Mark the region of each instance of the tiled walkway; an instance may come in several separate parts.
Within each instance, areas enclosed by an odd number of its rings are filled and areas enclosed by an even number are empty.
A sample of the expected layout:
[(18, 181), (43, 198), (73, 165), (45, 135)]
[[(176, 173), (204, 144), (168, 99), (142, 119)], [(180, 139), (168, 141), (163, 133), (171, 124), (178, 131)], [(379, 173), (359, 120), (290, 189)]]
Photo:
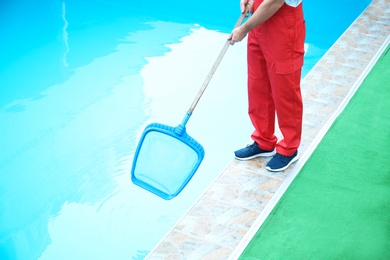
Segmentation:
[(343, 108), (376, 60), (378, 52), (388, 45), (390, 40), (390, 0), (374, 0), (359, 18), (355, 22), (340, 38), (302, 81), (302, 92), (304, 103), (303, 140), (299, 151), (301, 155), (300, 160), (287, 170), (280, 173), (271, 173), (265, 170), (264, 166), (267, 161), (263, 159), (257, 159), (245, 162), (233, 160), (204, 194), (147, 257), (150, 259), (236, 259), (240, 254), (299, 171), (339, 113)]

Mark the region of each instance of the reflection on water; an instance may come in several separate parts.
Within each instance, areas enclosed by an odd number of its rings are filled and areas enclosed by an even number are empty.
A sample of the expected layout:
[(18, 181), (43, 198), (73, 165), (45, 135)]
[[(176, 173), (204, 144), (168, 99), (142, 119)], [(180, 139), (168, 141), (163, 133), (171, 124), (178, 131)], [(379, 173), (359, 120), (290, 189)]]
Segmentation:
[[(140, 134), (147, 123), (154, 121), (175, 126), (180, 123), (226, 39), (228, 31), (239, 15), (232, 11), (222, 18), (212, 12), (222, 6), (231, 11), (238, 4), (228, 4), (219, 0), (204, 5), (173, 0), (163, 5), (160, 0), (146, 6), (125, 0), (80, 2), (75, 0), (34, 1), (16, 0), (0, 2), (0, 33), (2, 37), (0, 54), (0, 259), (115, 259), (142, 258), (156, 244), (213, 180), (232, 157), (232, 151), (247, 141), (250, 127), (246, 113), (244, 43), (230, 48), (188, 124), (188, 132), (205, 147), (206, 157), (199, 170), (184, 191), (172, 201), (166, 201), (133, 185), (129, 176), (132, 157)], [(304, 74), (323, 54), (327, 48), (312, 39), (309, 32), (308, 52), (305, 62)], [(204, 25), (224, 32), (204, 29)], [(201, 18), (196, 12), (205, 14)], [(164, 14), (159, 11), (166, 7)]]
[(69, 66), (67, 62), (67, 55), (69, 52), (68, 34), (67, 30), (68, 24), (68, 22), (66, 18), (66, 4), (64, 1), (62, 4), (62, 18), (64, 22), (64, 25), (62, 31), (63, 31), (62, 36), (63, 34), (63, 39), (65, 46), (65, 51), (63, 57), (63, 63), (64, 67), (68, 67)]
[[(131, 184), (129, 176), (131, 155), (136, 146), (136, 134), (147, 118), (144, 111), (143, 82), (140, 71), (147, 62), (144, 57), (166, 51), (165, 43), (174, 41), (189, 32), (190, 26), (165, 23), (159, 25), (133, 24), (132, 18), (128, 21), (112, 22), (101, 34), (116, 41), (107, 55), (96, 55), (93, 60), (75, 57), (73, 52), (80, 54), (80, 44), (94, 33), (86, 29), (82, 33), (72, 28), (72, 20), (65, 17), (69, 9), (63, 1), (58, 7), (63, 24), (57, 27), (57, 36), (42, 43), (38, 42), (24, 53), (15, 56), (0, 71), (0, 85), (2, 89), (2, 105), (0, 109), (1, 134), (0, 167), (0, 259), (58, 259), (60, 255), (69, 259), (98, 258), (108, 259), (112, 257), (119, 259), (135, 255), (139, 249), (152, 247), (158, 240), (142, 237), (142, 233), (152, 234), (153, 224), (161, 217), (155, 214), (162, 206), (158, 206), (154, 209), (142, 206), (145, 202), (143, 191)], [(110, 28), (125, 27), (124, 22), (128, 28), (116, 39)], [(53, 76), (48, 66), (57, 65), (57, 74)], [(168, 220), (165, 225), (173, 225)]]

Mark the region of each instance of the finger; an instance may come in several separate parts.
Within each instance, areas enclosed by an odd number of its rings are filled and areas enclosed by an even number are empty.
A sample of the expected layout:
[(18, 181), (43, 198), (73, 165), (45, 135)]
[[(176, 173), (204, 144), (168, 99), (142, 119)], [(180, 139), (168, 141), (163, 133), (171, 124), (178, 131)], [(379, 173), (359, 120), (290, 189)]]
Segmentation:
[(244, 13), (246, 10), (246, 6), (248, 2), (248, 0), (241, 0), (240, 3), (240, 7), (241, 13)]
[(249, 0), (247, 7), (248, 7), (248, 11), (249, 13), (253, 13), (254, 5), (254, 1), (253, 0)]
[(243, 13), (245, 9), (245, 5), (242, 0), (241, 2), (240, 0), (240, 7), (241, 13)]

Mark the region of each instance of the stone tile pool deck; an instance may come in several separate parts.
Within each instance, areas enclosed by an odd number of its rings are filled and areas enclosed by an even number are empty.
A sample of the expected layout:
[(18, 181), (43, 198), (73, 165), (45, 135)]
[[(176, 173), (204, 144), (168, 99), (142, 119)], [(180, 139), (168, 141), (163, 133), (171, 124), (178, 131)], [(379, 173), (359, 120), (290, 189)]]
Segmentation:
[(237, 259), (240, 255), (313, 151), (338, 115), (346, 105), (369, 71), (375, 63), (380, 53), (390, 43), (390, 0), (374, 0), (312, 69), (302, 81), (302, 94), (304, 102), (304, 113), (302, 141), (299, 151), (301, 157), (298, 161), (283, 172), (277, 173), (268, 172), (264, 167), (269, 159), (260, 158), (249, 161), (232, 160), (215, 181), (183, 217), (176, 224), (173, 228), (148, 255), (146, 259)]

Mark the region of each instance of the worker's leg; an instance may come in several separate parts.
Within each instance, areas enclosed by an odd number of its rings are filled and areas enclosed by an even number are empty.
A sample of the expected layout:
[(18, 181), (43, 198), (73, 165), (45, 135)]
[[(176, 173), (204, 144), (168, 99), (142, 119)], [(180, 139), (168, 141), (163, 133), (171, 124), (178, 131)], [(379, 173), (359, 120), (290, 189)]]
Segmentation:
[(274, 150), (277, 139), (274, 134), (275, 126), (275, 107), (270, 86), (266, 62), (259, 44), (258, 39), (259, 35), (258, 31), (255, 29), (248, 34), (248, 47), (247, 51), (248, 67), (248, 114), (255, 129), (251, 137), (263, 150)]

